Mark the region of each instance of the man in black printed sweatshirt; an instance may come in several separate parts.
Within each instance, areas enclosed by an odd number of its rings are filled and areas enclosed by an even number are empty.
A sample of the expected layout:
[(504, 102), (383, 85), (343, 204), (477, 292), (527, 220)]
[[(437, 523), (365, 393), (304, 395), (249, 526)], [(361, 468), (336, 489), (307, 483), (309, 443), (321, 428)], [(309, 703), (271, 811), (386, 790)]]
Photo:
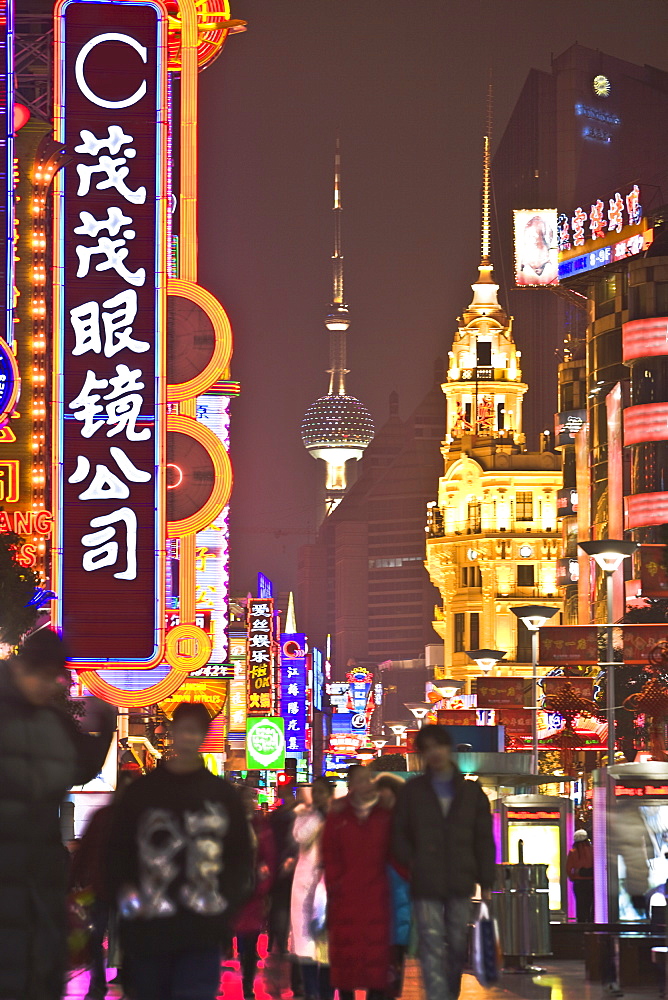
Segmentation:
[(203, 765), (199, 750), (211, 722), (203, 704), (183, 704), (175, 708), (171, 729), (174, 753), (162, 764), (128, 788), (118, 806), (110, 842), (109, 870), (121, 917), (121, 935), (133, 1000), (215, 1000), (220, 978), (221, 943), (227, 932), (230, 919), (252, 886), (252, 849), (244, 810), (238, 792), (225, 780), (212, 775)]

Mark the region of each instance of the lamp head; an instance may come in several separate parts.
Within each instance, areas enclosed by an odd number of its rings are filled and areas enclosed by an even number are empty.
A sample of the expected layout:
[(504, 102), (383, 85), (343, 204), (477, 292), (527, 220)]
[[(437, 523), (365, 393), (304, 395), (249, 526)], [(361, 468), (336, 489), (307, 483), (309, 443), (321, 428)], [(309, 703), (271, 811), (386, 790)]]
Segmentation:
[(533, 632), (538, 630), (549, 620), (557, 614), (559, 609), (550, 606), (530, 605), (525, 606), (515, 607), (510, 609), (515, 616), (524, 623), (528, 630)]
[(622, 563), (624, 559), (632, 555), (639, 548), (639, 543), (631, 541), (608, 539), (580, 543), (579, 547), (588, 555), (594, 559), (601, 570), (606, 573), (614, 573)]
[(492, 669), (492, 667), (506, 655), (505, 651), (496, 650), (484, 648), (474, 650), (466, 651), (466, 655), (477, 664), (480, 669), (486, 672)]
[(424, 719), (433, 706), (429, 703), (404, 703), (406, 708), (410, 711), (417, 720)]

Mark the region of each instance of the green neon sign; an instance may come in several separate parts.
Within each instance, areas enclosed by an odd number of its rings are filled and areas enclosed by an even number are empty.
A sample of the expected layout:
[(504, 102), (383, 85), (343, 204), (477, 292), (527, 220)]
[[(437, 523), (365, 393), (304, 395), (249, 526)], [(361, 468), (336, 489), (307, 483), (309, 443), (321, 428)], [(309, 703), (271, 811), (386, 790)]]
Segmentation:
[(247, 719), (246, 740), (246, 765), (249, 770), (283, 770), (285, 766), (285, 724), (283, 718), (249, 718)]

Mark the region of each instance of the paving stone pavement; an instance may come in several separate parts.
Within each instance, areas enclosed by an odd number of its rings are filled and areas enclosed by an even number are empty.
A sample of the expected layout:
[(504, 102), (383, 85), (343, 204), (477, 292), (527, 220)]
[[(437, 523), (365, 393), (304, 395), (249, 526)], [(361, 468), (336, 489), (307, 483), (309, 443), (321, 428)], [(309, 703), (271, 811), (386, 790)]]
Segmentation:
[[(545, 972), (541, 975), (505, 973), (495, 987), (484, 988), (470, 975), (464, 976), (460, 1000), (600, 1000), (611, 995), (605, 992), (599, 983), (587, 983), (584, 978), (583, 963), (574, 961), (543, 962)], [(261, 960), (255, 985), (256, 1000), (289, 1000), (292, 996), (289, 987), (288, 971), (285, 962), (278, 971), (274, 961), (268, 969)], [(238, 962), (230, 961), (223, 964), (219, 998), (226, 1000), (243, 1000)], [(423, 1000), (424, 996), (417, 961), (408, 960), (402, 1000)], [(84, 1000), (88, 985), (88, 973), (72, 974), (66, 997), (70, 1000)], [(657, 1000), (661, 995), (657, 983), (656, 987), (624, 991), (623, 1000)], [(118, 1000), (123, 996), (117, 987), (110, 985), (106, 1000)], [(355, 1000), (364, 1000), (365, 994), (358, 991)], [(115, 970), (109, 970), (109, 978), (113, 977)]]

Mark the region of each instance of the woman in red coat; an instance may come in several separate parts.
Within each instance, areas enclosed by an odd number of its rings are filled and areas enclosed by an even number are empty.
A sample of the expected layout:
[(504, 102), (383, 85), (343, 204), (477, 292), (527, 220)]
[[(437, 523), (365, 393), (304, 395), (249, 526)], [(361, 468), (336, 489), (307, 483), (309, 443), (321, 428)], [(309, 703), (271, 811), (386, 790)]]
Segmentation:
[(360, 765), (352, 765), (348, 771), (348, 794), (346, 798), (334, 803), (325, 824), (322, 847), (324, 871), (328, 900), (327, 920), (331, 985), (339, 990), (339, 1000), (353, 1000), (355, 989), (367, 989), (368, 1000), (380, 1000), (387, 995), (390, 985), (391, 958), (390, 939), (390, 899), (387, 867), (390, 855), (391, 813), (381, 805), (369, 771)]

